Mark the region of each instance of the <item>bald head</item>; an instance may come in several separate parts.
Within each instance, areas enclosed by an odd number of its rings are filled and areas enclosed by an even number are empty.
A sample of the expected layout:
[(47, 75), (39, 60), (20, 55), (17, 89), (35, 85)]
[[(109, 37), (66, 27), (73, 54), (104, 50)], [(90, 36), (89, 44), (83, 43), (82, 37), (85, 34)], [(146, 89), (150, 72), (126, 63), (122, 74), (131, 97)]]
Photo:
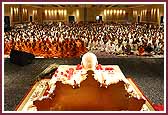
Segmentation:
[(97, 67), (96, 66), (98, 63), (96, 55), (90, 52), (88, 52), (83, 55), (81, 65), (82, 65), (84, 69), (89, 70), (89, 69), (93, 70)]

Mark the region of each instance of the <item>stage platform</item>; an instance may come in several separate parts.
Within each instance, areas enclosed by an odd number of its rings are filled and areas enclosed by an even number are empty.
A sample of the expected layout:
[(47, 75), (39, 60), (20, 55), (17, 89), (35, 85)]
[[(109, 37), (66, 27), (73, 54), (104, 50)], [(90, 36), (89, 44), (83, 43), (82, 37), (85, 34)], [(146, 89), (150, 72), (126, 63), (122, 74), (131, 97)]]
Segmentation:
[[(35, 82), (33, 86), (31, 88), (27, 93), (18, 106), (17, 105), (16, 111), (28, 112), (31, 111), (37, 111), (37, 109), (35, 105), (33, 105), (33, 101), (34, 101), (42, 97), (44, 94), (47, 88), (46, 84), (52, 79), (42, 79), (40, 80)], [(134, 81), (130, 78), (125, 78), (124, 74), (123, 74), (118, 65), (102, 65), (103, 69), (104, 72), (105, 68), (111, 67), (114, 69), (111, 71), (109, 71), (118, 75), (128, 83), (133, 90), (134, 94), (145, 99), (145, 105), (144, 103), (140, 111), (154, 111), (154, 109), (151, 104), (151, 102), (147, 99), (143, 93), (138, 87)], [(68, 68), (76, 68), (76, 65), (63, 65), (57, 66), (59, 65), (54, 64), (50, 66), (43, 71), (43, 74), (48, 72), (52, 70), (50, 69), (56, 68), (58, 66), (58, 71), (64, 71)], [(94, 109), (93, 111), (95, 111)]]

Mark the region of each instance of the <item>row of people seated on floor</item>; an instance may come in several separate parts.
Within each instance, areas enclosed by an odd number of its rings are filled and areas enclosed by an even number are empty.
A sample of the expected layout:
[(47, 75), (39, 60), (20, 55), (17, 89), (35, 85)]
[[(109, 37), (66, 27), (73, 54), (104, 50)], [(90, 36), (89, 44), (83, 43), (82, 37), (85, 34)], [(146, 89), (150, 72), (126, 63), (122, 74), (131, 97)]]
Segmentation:
[(155, 43), (154, 45), (150, 43), (146, 44), (148, 43), (146, 43), (139, 45), (135, 44), (131, 44), (127, 43), (126, 45), (120, 44), (116, 44), (115, 46), (115, 44), (111, 42), (110, 44), (103, 44), (102, 46), (96, 47), (96, 44), (95, 47), (91, 47), (90, 51), (97, 53), (95, 54), (99, 53), (106, 52), (106, 54), (111, 55), (129, 55), (144, 56), (162, 55), (164, 54), (164, 48), (162, 44), (159, 45), (161, 46), (157, 46)]
[(145, 24), (142, 25), (140, 24), (129, 25), (113, 24), (114, 25), (104, 26), (109, 29), (106, 29), (102, 28), (102, 31), (104, 31), (109, 34), (105, 34), (103, 38), (101, 35), (102, 33), (95, 35), (96, 37), (93, 36), (92, 39), (89, 39), (87, 46), (89, 50), (91, 50), (93, 53), (95, 49), (96, 50), (107, 53), (117, 55), (123, 54), (128, 55), (132, 54), (133, 55), (163, 55), (164, 51), (164, 31), (162, 26), (162, 28), (158, 26), (149, 26), (149, 27)]
[(54, 57), (60, 58), (65, 57), (79, 57), (86, 52), (87, 52), (87, 50), (82, 41), (78, 40), (69, 40), (67, 39), (62, 42), (53, 42), (51, 43), (48, 39), (47, 41), (38, 39), (39, 40), (33, 40), (33, 42), (32, 43), (29, 39), (27, 40), (23, 40), (23, 39), (16, 42), (12, 41), (11, 40), (10, 44), (5, 44), (7, 45), (5, 49), (6, 54), (10, 54), (10, 50), (13, 49), (20, 51), (22, 51), (34, 54), (37, 57), (53, 58)]
[(128, 25), (112, 23), (110, 24), (104, 23), (100, 24), (92, 23), (87, 24), (79, 23), (68, 24), (62, 23), (42, 24), (34, 23), (29, 24), (27, 29), (18, 30), (13, 28), (10, 32), (5, 32), (4, 37), (4, 53), (9, 55), (11, 48), (18, 50), (24, 51), (35, 54), (36, 56), (51, 57), (77, 57), (83, 54), (87, 51), (91, 51), (98, 50), (102, 52), (106, 52), (110, 54), (118, 55), (122, 54), (131, 55), (162, 55), (164, 52), (164, 30), (158, 26), (148, 27), (144, 24), (143, 25), (137, 24), (132, 24)]

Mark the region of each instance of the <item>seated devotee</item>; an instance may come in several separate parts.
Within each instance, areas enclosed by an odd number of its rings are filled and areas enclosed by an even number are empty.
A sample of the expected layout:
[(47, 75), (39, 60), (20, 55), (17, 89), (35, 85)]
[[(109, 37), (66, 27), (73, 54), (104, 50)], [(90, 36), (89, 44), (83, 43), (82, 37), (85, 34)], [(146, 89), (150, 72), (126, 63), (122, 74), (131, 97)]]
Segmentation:
[(162, 55), (164, 54), (164, 46), (163, 45), (161, 46), (160, 55)]
[(138, 51), (137, 50), (137, 44), (132, 44), (131, 47), (131, 54), (136, 55)]
[(144, 55), (152, 56), (153, 54), (152, 55), (153, 51), (153, 47), (152, 49), (151, 44), (150, 42), (145, 48), (145, 50), (146, 54)]
[(81, 64), (85, 70), (90, 70), (88, 69), (92, 70), (95, 70), (96, 66), (98, 63), (96, 55), (90, 52), (88, 52), (83, 55)]
[(157, 55), (158, 55), (160, 51), (160, 47), (155, 43), (153, 46), (154, 54)]
[(125, 53), (128, 55), (132, 54), (131, 53), (131, 48), (130, 44), (127, 44), (125, 47)]
[(114, 54), (115, 52), (115, 45), (112, 41), (109, 45), (108, 53), (110, 54)]
[(143, 46), (141, 46), (143, 45), (139, 46), (137, 55), (140, 56), (146, 55), (145, 54), (145, 50)]
[(81, 42), (81, 45), (79, 49), (80, 53), (80, 55), (86, 53), (88, 51), (84, 43), (85, 42)]
[(124, 54), (123, 53), (123, 51), (121, 43), (120, 45), (119, 43), (116, 47), (116, 55)]
[(4, 53), (7, 55), (11, 54), (10, 53), (11, 47), (12, 43), (11, 45), (7, 39), (4, 44)]

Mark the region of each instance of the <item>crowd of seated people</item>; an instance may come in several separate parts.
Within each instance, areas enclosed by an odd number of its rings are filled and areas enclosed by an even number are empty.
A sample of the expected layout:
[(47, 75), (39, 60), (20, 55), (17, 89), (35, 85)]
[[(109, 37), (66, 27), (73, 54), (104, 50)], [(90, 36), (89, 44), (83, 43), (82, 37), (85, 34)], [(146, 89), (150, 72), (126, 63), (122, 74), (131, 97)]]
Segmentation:
[(153, 26), (149, 27), (145, 24), (134, 24), (130, 25), (118, 24), (113, 24), (109, 25), (105, 24), (104, 26), (91, 26), (93, 27), (92, 34), (92, 39), (89, 40), (88, 45), (89, 50), (93, 50), (91, 51), (97, 50), (111, 54), (118, 55), (138, 55), (142, 56), (149, 55), (147, 56), (158, 55), (163, 55), (164, 53), (164, 33), (163, 28), (161, 28), (157, 26)]
[[(83, 54), (87, 52), (86, 46), (82, 40), (77, 38), (72, 38), (72, 32), (69, 36), (66, 32), (66, 34), (64, 34), (65, 25), (64, 27), (60, 28), (58, 24), (47, 25), (31, 24), (25, 31), (24, 29), (17, 31), (19, 30), (14, 30), (5, 33), (5, 46), (4, 50), (5, 54), (10, 54), (10, 50), (13, 49), (30, 53), (34, 54), (35, 56), (44, 57), (79, 57)], [(69, 31), (71, 31), (69, 26), (67, 29)]]
[(137, 55), (141, 56), (150, 55), (148, 56), (157, 55), (164, 55), (164, 30), (158, 26), (152, 25), (148, 26), (145, 24), (129, 24), (129, 25), (113, 23), (103, 23), (99, 24), (95, 23), (75, 23), (71, 24), (59, 23), (41, 24), (37, 23), (30, 23), (27, 29), (22, 29), (18, 30), (13, 28), (10, 32), (4, 32), (4, 53), (8, 55), (10, 54), (10, 49), (14, 49), (34, 54), (35, 56), (46, 57), (78, 57), (82, 55), (88, 51), (94, 52), (96, 50), (110, 54), (115, 55)]

